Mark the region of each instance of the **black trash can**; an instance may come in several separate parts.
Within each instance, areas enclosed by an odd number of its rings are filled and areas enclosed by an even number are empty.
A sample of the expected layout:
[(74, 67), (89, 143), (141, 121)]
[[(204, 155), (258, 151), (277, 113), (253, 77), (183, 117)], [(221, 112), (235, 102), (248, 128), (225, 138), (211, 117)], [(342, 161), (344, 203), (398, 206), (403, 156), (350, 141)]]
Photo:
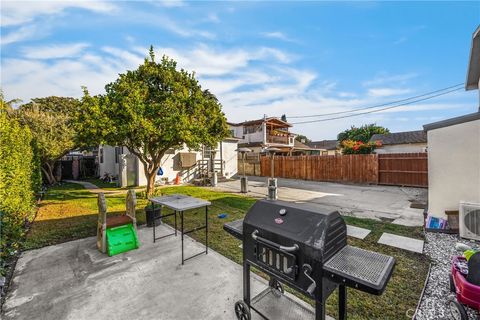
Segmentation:
[(150, 205), (145, 207), (145, 208), (147, 227), (153, 227), (154, 223), (154, 219), (156, 219), (155, 224), (157, 225), (161, 224), (161, 217), (160, 219), (161, 211), (161, 206), (157, 206), (153, 207)]

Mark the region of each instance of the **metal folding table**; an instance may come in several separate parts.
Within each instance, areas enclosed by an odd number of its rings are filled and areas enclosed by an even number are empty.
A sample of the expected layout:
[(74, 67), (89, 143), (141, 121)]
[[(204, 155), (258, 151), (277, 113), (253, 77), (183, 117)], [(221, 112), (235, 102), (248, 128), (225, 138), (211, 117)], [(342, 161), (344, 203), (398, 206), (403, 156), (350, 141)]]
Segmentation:
[[(185, 261), (200, 255), (204, 253), (208, 255), (208, 206), (212, 204), (208, 201), (180, 194), (173, 194), (164, 196), (150, 198), (149, 200), (152, 205), (152, 209), (156, 203), (157, 204), (167, 207), (173, 210), (173, 213), (159, 216), (154, 218), (153, 229), (153, 243), (160, 239), (177, 234), (177, 212), (179, 213), (181, 222), (180, 228), (181, 236), (181, 240), (182, 266)], [(184, 235), (203, 229), (205, 229), (205, 250), (184, 259)], [(205, 225), (196, 227), (190, 230), (184, 231), (184, 212), (187, 210), (195, 209), (205, 207)], [(174, 232), (157, 238), (155, 233), (156, 225), (156, 218), (163, 218), (174, 215), (174, 226), (175, 230)]]

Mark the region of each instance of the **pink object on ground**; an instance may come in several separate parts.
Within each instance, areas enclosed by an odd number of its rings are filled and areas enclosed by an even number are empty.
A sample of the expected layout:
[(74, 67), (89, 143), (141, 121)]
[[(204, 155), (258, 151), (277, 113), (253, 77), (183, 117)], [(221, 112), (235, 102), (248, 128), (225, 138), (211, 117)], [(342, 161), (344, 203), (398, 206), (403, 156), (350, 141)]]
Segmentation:
[(465, 257), (457, 256), (452, 257), (451, 272), (456, 291), (456, 297), (457, 301), (474, 309), (480, 312), (480, 286), (474, 285), (468, 282), (464, 275), (455, 267), (455, 262), (465, 260), (466, 261)]

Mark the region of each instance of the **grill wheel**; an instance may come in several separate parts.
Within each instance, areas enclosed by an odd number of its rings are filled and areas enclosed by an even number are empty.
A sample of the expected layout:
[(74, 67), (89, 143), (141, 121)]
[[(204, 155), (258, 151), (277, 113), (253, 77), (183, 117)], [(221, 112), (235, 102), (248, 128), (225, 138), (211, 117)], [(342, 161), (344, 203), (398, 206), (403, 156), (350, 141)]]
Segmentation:
[(235, 313), (238, 320), (251, 320), (251, 313), (248, 306), (243, 300), (240, 300), (235, 303)]
[(284, 290), (283, 286), (277, 279), (272, 277), (269, 281), (269, 285), (272, 290), (272, 292), (277, 296), (281, 296), (283, 293), (284, 295)]

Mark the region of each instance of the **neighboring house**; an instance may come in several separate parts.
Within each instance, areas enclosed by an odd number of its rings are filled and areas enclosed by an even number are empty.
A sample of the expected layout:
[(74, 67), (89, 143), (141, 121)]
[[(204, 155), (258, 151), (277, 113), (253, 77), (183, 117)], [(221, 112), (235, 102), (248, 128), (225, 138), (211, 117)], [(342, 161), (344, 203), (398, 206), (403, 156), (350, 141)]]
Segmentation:
[(98, 151), (97, 148), (88, 148), (88, 150), (73, 150), (64, 156), (57, 162), (56, 167), (56, 176), (59, 180), (62, 179), (71, 179), (75, 180), (89, 178), (93, 178), (98, 176), (98, 164), (97, 155)]
[(317, 154), (324, 155), (340, 155), (341, 153), (340, 149), (338, 148), (339, 142), (336, 140), (322, 140), (320, 141), (314, 141), (307, 143), (309, 147), (314, 148), (312, 149), (319, 150)]
[(246, 147), (252, 150), (252, 152), (256, 154), (260, 153), (264, 148), (273, 147), (280, 149), (279, 154), (290, 155), (307, 154), (314, 149), (306, 145), (295, 140), (296, 135), (288, 131), (292, 126), (292, 125), (275, 117), (265, 117), (261, 119), (248, 121), (237, 123), (229, 123), (232, 136), (239, 138), (239, 147)]
[[(156, 181), (173, 182), (178, 174), (183, 182), (190, 182), (199, 177), (200, 174), (207, 174), (213, 170), (217, 171), (220, 177), (230, 178), (237, 173), (237, 157), (238, 139), (234, 138), (227, 138), (218, 144), (215, 150), (204, 147), (199, 151), (189, 150), (185, 147), (180, 150), (169, 149), (164, 156), (161, 163), (162, 174), (157, 175)], [(148, 184), (144, 171), (144, 167), (137, 157), (130, 153), (127, 147), (102, 145), (99, 148), (98, 160), (99, 162), (99, 173), (100, 177), (107, 173), (117, 178), (120, 186), (140, 186)], [(214, 154), (214, 162), (211, 161), (212, 154)]]
[[(445, 217), (445, 210), (458, 210), (460, 201), (480, 203), (480, 102), (478, 111), (470, 114), (425, 125), (424, 128), (428, 136), (428, 177), (429, 181), (428, 198), (428, 214), (438, 217)], [(473, 35), (466, 85), (466, 90), (479, 90), (480, 82), (480, 26)]]
[(426, 152), (427, 148), (427, 135), (425, 131), (421, 130), (411, 131), (393, 133), (383, 134), (375, 134), (371, 137), (370, 142), (381, 141), (382, 146), (375, 149), (375, 153), (413, 153)]

